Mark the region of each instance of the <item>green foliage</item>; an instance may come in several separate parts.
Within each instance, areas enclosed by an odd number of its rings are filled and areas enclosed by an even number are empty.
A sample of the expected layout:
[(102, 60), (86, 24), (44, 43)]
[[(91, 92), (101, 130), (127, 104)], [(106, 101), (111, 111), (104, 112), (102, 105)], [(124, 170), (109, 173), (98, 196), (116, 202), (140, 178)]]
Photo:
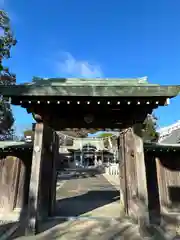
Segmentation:
[[(117, 145), (117, 135), (116, 137), (113, 133), (109, 132), (102, 132), (104, 133), (100, 133), (100, 134), (96, 136), (99, 138), (103, 138), (103, 140), (105, 148), (107, 148), (111, 147), (110, 144), (111, 141), (111, 143), (113, 146)], [(109, 141), (110, 139), (110, 142)]]
[[(16, 80), (16, 76), (15, 75), (10, 73), (8, 68), (3, 66), (3, 59), (7, 59), (10, 58), (10, 53), (11, 47), (15, 45), (16, 41), (13, 36), (10, 26), (10, 21), (7, 14), (2, 10), (0, 10), (0, 84), (6, 85), (10, 85), (15, 84)], [(10, 103), (5, 101), (1, 99), (0, 104), (0, 136), (1, 140), (5, 140), (13, 138), (12, 137), (12, 132), (13, 132), (12, 128), (14, 121), (14, 119), (11, 108)]]
[(113, 136), (113, 133), (103, 132), (105, 133), (99, 133), (101, 134), (97, 135), (97, 137), (102, 138), (109, 137)]
[(144, 141), (157, 142), (159, 138), (159, 135), (157, 131), (156, 132), (157, 126), (157, 118), (153, 115), (148, 115), (143, 124), (143, 139)]
[(3, 66), (3, 62), (2, 64), (3, 59), (7, 59), (11, 57), (10, 53), (11, 47), (16, 45), (17, 41), (15, 39), (11, 30), (9, 17), (8, 16), (3, 10), (0, 10), (0, 69), (1, 79), (0, 83), (3, 84), (14, 84), (16, 81), (16, 77), (15, 75), (10, 73), (8, 68)]
[(13, 117), (11, 108), (9, 103), (1, 100), (0, 103), (0, 134), (4, 134), (2, 133), (5, 132), (11, 129), (12, 126), (14, 122), (14, 117)]
[(24, 137), (28, 136), (32, 136), (33, 137), (34, 136), (34, 132), (31, 130), (25, 130), (24, 133)]
[(77, 129), (79, 130), (72, 129), (74, 130), (64, 131), (62, 133), (68, 136), (74, 137), (77, 138), (84, 138), (88, 136), (88, 133), (94, 133), (98, 130), (94, 129), (89, 129), (91, 130), (87, 129)]

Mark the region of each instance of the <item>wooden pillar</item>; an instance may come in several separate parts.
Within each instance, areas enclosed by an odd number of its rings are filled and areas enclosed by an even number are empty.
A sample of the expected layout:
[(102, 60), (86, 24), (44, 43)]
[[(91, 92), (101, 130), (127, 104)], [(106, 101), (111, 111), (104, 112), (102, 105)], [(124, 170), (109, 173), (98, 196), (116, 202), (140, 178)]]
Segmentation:
[(148, 197), (147, 190), (146, 171), (144, 155), (144, 150), (143, 141), (141, 135), (141, 125), (136, 125), (132, 128), (126, 129), (120, 134), (119, 150), (121, 158), (120, 163), (120, 185), (122, 194), (121, 195), (121, 202), (122, 202), (125, 214), (139, 219), (143, 216), (148, 221)]
[(134, 147), (133, 151), (134, 159), (134, 166), (136, 173), (136, 187), (133, 189), (136, 191), (133, 197), (132, 202), (132, 208), (134, 215), (136, 215), (138, 219), (140, 224), (144, 224), (145, 221), (147, 225), (148, 223), (149, 225), (149, 220), (148, 199), (148, 194), (147, 187), (148, 189), (147, 180), (146, 167), (144, 150), (144, 146), (142, 136), (142, 124), (135, 124), (132, 129), (133, 136), (134, 142)]
[(142, 200), (146, 206), (148, 206), (148, 202), (147, 183), (146, 170), (145, 161), (144, 148), (142, 136), (142, 126), (141, 124), (137, 124), (133, 126), (134, 142), (134, 153), (136, 162), (137, 180), (137, 190), (138, 198)]
[(26, 235), (35, 235), (37, 231), (38, 227), (39, 213), (40, 205), (39, 207), (40, 195), (40, 184), (39, 184), (41, 177), (41, 172), (42, 162), (43, 156), (42, 158), (43, 150), (43, 133), (44, 127), (42, 123), (39, 123), (35, 125), (35, 129), (34, 144), (32, 158), (31, 175), (30, 180), (29, 195), (28, 206), (27, 221)]
[(32, 158), (31, 176), (30, 179), (29, 196), (28, 205), (27, 220), (26, 235), (35, 235), (38, 231), (38, 225), (40, 221), (44, 217), (48, 217), (49, 203), (50, 199), (51, 191), (50, 191), (52, 183), (51, 181), (52, 177), (52, 161), (51, 163), (52, 157), (51, 149), (52, 135), (52, 130), (48, 127), (42, 123), (38, 123), (35, 125), (34, 144)]
[(120, 187), (120, 200), (121, 210), (127, 215), (129, 214), (128, 201), (127, 181), (127, 165), (126, 161), (125, 144), (125, 133), (123, 132), (122, 134), (121, 132), (118, 141), (119, 159), (119, 169)]

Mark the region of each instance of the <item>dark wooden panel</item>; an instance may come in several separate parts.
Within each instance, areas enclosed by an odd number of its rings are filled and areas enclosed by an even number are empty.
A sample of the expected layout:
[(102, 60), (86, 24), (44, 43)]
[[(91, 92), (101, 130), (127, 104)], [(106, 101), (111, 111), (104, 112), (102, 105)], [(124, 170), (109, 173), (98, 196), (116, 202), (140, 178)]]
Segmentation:
[[(152, 112), (152, 107), (149, 106), (145, 108), (141, 107), (137, 108), (131, 107), (115, 109), (99, 107), (94, 108), (90, 107), (81, 107), (83, 106), (73, 108), (72, 106), (68, 106), (63, 108), (56, 105), (52, 105), (52, 108), (48, 108), (47, 105), (34, 105), (34, 107), (31, 111), (38, 114), (38, 122), (40, 119), (44, 122), (56, 130), (61, 130), (65, 128), (117, 128), (128, 127), (132, 125), (137, 122), (142, 122), (146, 118), (147, 114)], [(87, 119), (87, 117), (92, 117), (92, 119)]]
[(156, 160), (157, 172), (159, 189), (161, 204), (163, 206), (168, 207), (173, 210), (173, 208), (180, 207), (180, 164), (179, 157), (175, 152), (174, 154), (170, 153), (168, 154), (162, 153)]
[[(37, 104), (46, 104), (48, 105), (55, 104), (63, 106), (63, 105), (67, 106), (71, 105), (81, 106), (85, 105), (89, 107), (93, 105), (96, 106), (103, 106), (110, 107), (117, 106), (117, 103), (120, 102), (120, 105), (125, 107), (127, 106), (129, 102), (134, 105), (139, 106), (138, 103), (139, 101), (141, 106), (142, 105), (146, 105), (147, 106), (147, 102), (149, 102), (148, 104), (157, 106), (160, 105), (164, 105), (166, 100), (166, 97), (133, 97), (129, 96), (123, 97), (120, 96), (116, 97), (107, 96), (101, 97), (92, 97), (82, 96), (84, 97), (78, 96), (73, 97), (69, 96), (65, 97), (45, 96), (42, 96), (44, 97), (37, 95), (39, 96), (23, 96), (13, 97), (12, 102), (13, 100), (13, 104), (21, 105), (25, 107), (32, 106), (30, 105)], [(90, 104), (86, 104), (89, 100)], [(69, 105), (67, 104), (68, 100), (69, 101)], [(107, 104), (109, 100), (110, 104)]]

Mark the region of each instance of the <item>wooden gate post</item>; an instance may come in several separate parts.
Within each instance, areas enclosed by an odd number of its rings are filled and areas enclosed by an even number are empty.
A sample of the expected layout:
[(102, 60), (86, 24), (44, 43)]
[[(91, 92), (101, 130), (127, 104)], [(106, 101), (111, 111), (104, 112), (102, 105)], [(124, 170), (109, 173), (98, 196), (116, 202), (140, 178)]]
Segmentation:
[(127, 183), (127, 178), (126, 180), (127, 175), (126, 162), (125, 145), (125, 137), (124, 133), (120, 133), (118, 144), (119, 152), (119, 169), (120, 187), (120, 207), (121, 212), (123, 211), (127, 216), (128, 214), (128, 200)]
[(51, 192), (52, 182), (51, 184), (52, 176), (52, 172), (54, 168), (52, 163), (53, 155), (53, 149), (52, 145), (53, 139), (53, 132), (49, 127), (42, 123), (37, 123), (35, 126), (34, 144), (32, 158), (31, 176), (30, 179), (29, 196), (28, 207), (27, 220), (26, 235), (35, 235), (38, 231), (38, 224), (40, 220), (44, 217), (48, 217), (49, 211), (49, 207), (51, 199)]
[(137, 125), (132, 128), (126, 129), (120, 134), (120, 152), (121, 156), (120, 167), (120, 184), (122, 193), (121, 200), (123, 204), (124, 211), (126, 215), (132, 216), (136, 218), (136, 217), (140, 219), (142, 215), (148, 219), (148, 198), (147, 189), (146, 172), (144, 156), (144, 148), (142, 139), (141, 134), (141, 125)]
[(145, 161), (144, 148), (142, 136), (142, 126), (141, 124), (137, 124), (133, 126), (134, 144), (134, 154), (136, 171), (137, 181), (137, 195), (136, 199), (138, 200), (138, 206), (139, 208), (137, 209), (139, 216), (137, 217), (142, 218), (147, 222), (145, 223), (149, 223), (148, 201), (148, 194), (147, 187), (148, 189), (147, 183), (146, 166)]
[(34, 144), (32, 158), (31, 175), (30, 179), (29, 196), (28, 203), (27, 222), (26, 231), (26, 235), (35, 235), (38, 229), (39, 212), (40, 208), (40, 188), (41, 172), (43, 157), (43, 135), (44, 127), (43, 123), (38, 123), (35, 125), (35, 129)]
[(121, 197), (123, 204), (124, 212), (127, 216), (131, 215), (132, 199), (134, 195), (134, 192), (136, 192), (136, 170), (134, 164), (134, 153), (134, 144), (132, 130), (131, 128), (127, 128), (122, 131), (120, 135), (120, 149), (121, 155), (120, 168), (120, 179), (121, 193), (122, 191)]

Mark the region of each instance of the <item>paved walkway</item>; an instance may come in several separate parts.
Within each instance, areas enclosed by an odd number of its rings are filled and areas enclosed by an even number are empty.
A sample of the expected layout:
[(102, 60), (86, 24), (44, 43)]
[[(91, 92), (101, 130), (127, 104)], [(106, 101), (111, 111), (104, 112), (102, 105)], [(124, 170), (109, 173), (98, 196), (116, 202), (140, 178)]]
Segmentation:
[(81, 216), (79, 215), (102, 217), (102, 216), (112, 218), (120, 218), (119, 201), (120, 195), (116, 188), (106, 180), (103, 175), (97, 175), (94, 177), (89, 177), (75, 178), (73, 177), (68, 180), (63, 180), (61, 187), (57, 190), (57, 206), (56, 215), (65, 217), (76, 216)]

